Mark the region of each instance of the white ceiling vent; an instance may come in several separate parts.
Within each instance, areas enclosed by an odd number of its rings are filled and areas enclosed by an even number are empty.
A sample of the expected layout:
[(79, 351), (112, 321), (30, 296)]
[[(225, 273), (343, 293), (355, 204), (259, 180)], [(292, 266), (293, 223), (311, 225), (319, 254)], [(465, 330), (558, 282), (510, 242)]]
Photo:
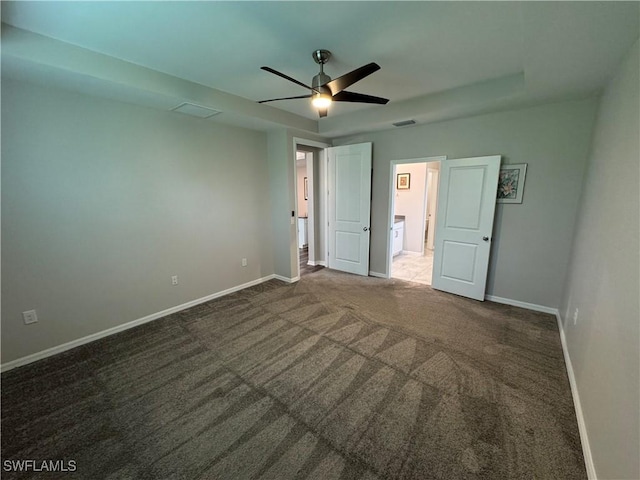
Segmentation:
[(210, 108), (186, 102), (185, 102), (170, 110), (177, 112), (196, 117), (201, 118), (210, 118), (222, 112)]
[(402, 121), (400, 121), (392, 124), (396, 127), (400, 127), (405, 126), (412, 125), (416, 124), (416, 121), (412, 119), (408, 120)]

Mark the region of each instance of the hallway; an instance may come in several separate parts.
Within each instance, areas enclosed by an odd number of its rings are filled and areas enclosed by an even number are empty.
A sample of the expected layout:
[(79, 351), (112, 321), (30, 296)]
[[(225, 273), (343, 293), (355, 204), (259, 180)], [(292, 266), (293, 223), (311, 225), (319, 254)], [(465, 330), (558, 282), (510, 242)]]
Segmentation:
[(320, 265), (312, 266), (308, 265), (308, 244), (302, 248), (299, 249), (300, 269), (300, 276), (306, 275), (320, 270), (324, 268), (324, 267)]

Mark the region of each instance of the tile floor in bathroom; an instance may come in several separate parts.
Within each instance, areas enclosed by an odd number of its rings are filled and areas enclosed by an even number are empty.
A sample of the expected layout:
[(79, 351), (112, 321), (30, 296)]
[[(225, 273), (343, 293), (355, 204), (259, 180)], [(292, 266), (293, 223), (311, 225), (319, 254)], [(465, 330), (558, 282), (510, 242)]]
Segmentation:
[(431, 285), (432, 280), (433, 258), (433, 250), (427, 249), (425, 244), (424, 255), (413, 253), (401, 253), (393, 258), (393, 263), (391, 273), (391, 277), (403, 280), (429, 285)]

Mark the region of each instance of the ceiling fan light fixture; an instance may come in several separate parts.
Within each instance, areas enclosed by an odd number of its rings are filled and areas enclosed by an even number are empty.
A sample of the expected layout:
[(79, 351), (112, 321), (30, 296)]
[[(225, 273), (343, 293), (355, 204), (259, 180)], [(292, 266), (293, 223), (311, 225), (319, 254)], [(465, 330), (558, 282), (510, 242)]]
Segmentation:
[(332, 101), (331, 95), (324, 93), (318, 93), (313, 95), (312, 104), (315, 108), (320, 109), (326, 109), (331, 105)]
[(373, 62), (356, 69), (333, 80), (322, 69), (331, 56), (331, 52), (327, 50), (315, 50), (313, 54), (313, 59), (320, 67), (320, 72), (312, 78), (311, 86), (308, 85), (270, 67), (264, 66), (261, 69), (289, 81), (310, 91), (307, 95), (284, 97), (258, 101), (258, 103), (264, 103), (281, 100), (311, 98), (313, 107), (317, 109), (320, 118), (326, 117), (328, 109), (333, 102), (347, 102), (385, 105), (389, 99), (347, 91), (345, 89), (380, 69), (379, 65)]

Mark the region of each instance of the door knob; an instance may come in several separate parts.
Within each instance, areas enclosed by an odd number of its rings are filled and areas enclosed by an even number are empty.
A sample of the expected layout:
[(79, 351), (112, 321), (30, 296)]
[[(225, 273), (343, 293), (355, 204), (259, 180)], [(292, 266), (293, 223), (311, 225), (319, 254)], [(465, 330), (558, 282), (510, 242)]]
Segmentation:
[(365, 227), (367, 226), (363, 227), (363, 231), (365, 231), (365, 232), (369, 230), (369, 227)]
[(488, 236), (484, 236), (483, 235), (482, 240), (487, 242), (489, 241), (489, 237)]

